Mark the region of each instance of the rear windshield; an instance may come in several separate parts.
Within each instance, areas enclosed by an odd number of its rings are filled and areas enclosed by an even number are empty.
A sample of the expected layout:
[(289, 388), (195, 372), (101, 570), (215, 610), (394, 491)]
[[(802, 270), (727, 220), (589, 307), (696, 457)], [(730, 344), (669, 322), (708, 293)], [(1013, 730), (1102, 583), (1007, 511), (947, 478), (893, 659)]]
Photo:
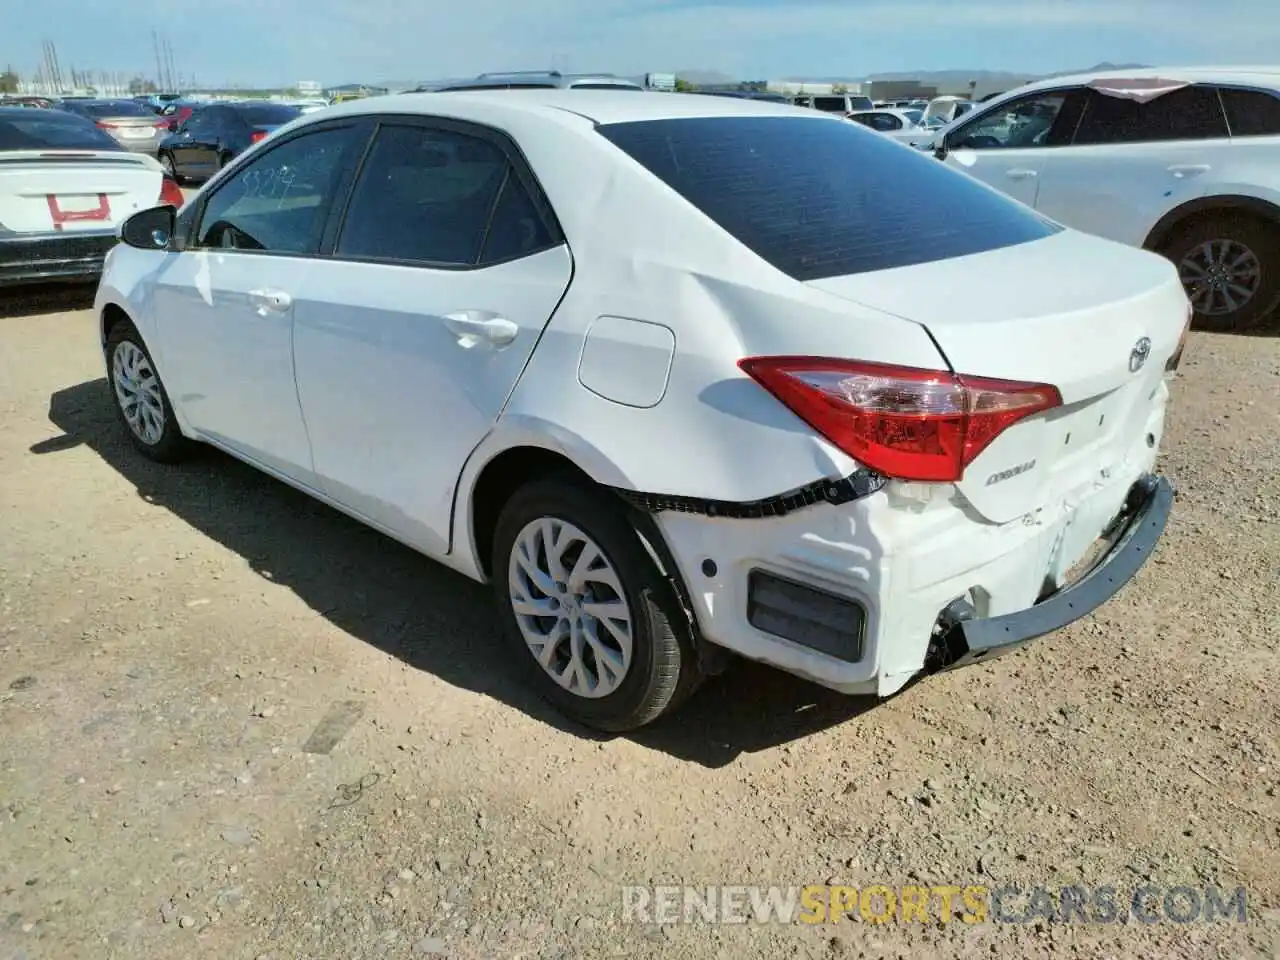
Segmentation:
[(928, 154), (912, 150), (858, 124), (816, 117), (681, 118), (600, 125), (597, 130), (769, 264), (801, 281), (894, 268), (984, 252), (1044, 238), (1063, 229), (1024, 206), (951, 169)]
[(22, 116), (17, 117), (10, 115), (0, 118), (0, 150), (53, 149), (65, 149), (120, 150), (124, 149), (116, 140), (83, 119), (45, 110), (24, 110)]
[(571, 88), (580, 90), (585, 89), (624, 91), (628, 90), (640, 92), (644, 92), (643, 88), (633, 85), (628, 84), (610, 83), (606, 81), (600, 82), (596, 82), (589, 81), (572, 83)]
[(145, 117), (152, 118), (156, 116), (155, 111), (146, 105), (130, 101), (117, 101), (115, 102), (97, 102), (77, 104), (77, 107), (93, 117), (101, 118), (106, 117)]
[(300, 108), (292, 105), (278, 104), (262, 104), (236, 107), (237, 112), (245, 122), (252, 126), (269, 126), (286, 124), (301, 115)]

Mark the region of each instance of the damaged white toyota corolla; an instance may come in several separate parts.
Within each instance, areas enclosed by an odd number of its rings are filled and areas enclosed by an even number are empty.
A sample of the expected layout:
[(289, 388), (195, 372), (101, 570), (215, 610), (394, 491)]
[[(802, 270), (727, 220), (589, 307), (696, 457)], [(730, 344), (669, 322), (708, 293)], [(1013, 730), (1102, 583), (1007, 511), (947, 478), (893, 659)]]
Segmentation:
[(844, 119), (757, 101), (600, 90), (411, 94), (350, 103), (292, 123), (239, 157), (178, 212), (168, 206), (134, 215), (108, 260), (96, 303), (112, 396), (136, 446), (155, 460), (174, 460), (190, 440), (211, 443), (473, 578), (492, 582), (501, 619), (533, 682), (568, 715), (605, 730), (637, 728), (671, 709), (735, 652), (851, 694), (890, 695), (917, 674), (999, 655), (1088, 614), (1120, 589), (1149, 557), (1171, 509), (1172, 487), (1153, 473), (1168, 395), (1166, 373), (1177, 365), (1189, 320), (1188, 302), (1173, 266), (1158, 256), (1067, 230), (966, 176)]

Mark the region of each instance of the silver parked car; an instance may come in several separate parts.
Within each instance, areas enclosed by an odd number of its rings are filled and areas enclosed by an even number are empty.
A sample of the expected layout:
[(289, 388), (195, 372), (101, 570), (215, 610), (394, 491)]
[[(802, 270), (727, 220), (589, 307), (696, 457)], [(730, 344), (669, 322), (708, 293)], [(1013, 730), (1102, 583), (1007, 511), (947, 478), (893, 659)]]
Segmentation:
[(91, 100), (65, 99), (59, 104), (59, 108), (93, 121), (97, 127), (109, 135), (128, 150), (155, 156), (161, 139), (168, 133), (169, 119), (160, 117), (150, 105), (130, 100)]

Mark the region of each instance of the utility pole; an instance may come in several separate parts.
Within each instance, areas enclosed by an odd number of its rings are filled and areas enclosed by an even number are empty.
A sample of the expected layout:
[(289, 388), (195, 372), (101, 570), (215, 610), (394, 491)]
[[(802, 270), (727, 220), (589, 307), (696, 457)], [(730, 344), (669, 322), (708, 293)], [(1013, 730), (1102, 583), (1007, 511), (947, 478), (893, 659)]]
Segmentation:
[(164, 68), (161, 53), (159, 36), (157, 32), (153, 27), (152, 31), (153, 47), (157, 71), (156, 78), (157, 84), (164, 85)]

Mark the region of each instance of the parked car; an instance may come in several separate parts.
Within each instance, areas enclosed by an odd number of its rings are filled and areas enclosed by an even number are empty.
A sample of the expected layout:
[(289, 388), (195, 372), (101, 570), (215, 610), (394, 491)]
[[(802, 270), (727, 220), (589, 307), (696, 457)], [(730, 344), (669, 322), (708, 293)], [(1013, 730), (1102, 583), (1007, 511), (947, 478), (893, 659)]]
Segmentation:
[(297, 106), (267, 101), (240, 102), (214, 103), (200, 107), (176, 130), (164, 138), (158, 147), (158, 159), (168, 172), (181, 182), (190, 179), (203, 180), (209, 178), (244, 150), (268, 136), (271, 132), (303, 114)]
[(313, 113), (326, 108), (330, 105), (329, 101), (317, 98), (293, 100), (292, 105), (298, 107), (301, 114), (306, 114)]
[(921, 125), (923, 111), (903, 109), (879, 109), (868, 111), (856, 111), (848, 115), (849, 119), (905, 143), (916, 143), (929, 140), (934, 132)]
[(1089, 233), (1161, 253), (1177, 264), (1199, 325), (1242, 330), (1266, 318), (1280, 301), (1280, 69), (1228, 68), (1124, 71), (1052, 78), (1006, 93), (947, 130), (936, 144), (936, 154), (950, 165), (1003, 191), (1054, 220)]
[(792, 101), (788, 98), (780, 94), (764, 91), (742, 90), (709, 90), (694, 92), (700, 95), (704, 95), (756, 100), (790, 105)]
[(567, 715), (609, 731), (635, 728), (672, 709), (733, 651), (847, 693), (890, 695), (920, 673), (997, 657), (1087, 614), (1111, 597), (1150, 558), (1171, 507), (1172, 487), (1153, 473), (1169, 394), (1165, 372), (1177, 366), (1190, 312), (1175, 270), (1162, 258), (1068, 230), (969, 178), (845, 119), (747, 99), (542, 91), (382, 97), (302, 119), (234, 162), (182, 208), (138, 213), (109, 257), (96, 302), (101, 346), (120, 422), (142, 455), (172, 462), (195, 440), (210, 443), (470, 576), (491, 583), (514, 663)]
[(178, 184), (166, 180), (155, 160), (125, 151), (116, 140), (87, 120), (62, 111), (0, 106), (0, 286), (49, 281), (92, 281), (98, 277), (106, 251), (116, 243), (119, 226), (130, 214), (159, 204), (182, 204)]
[(159, 112), (165, 121), (169, 132), (176, 132), (191, 116), (197, 110), (206, 105), (204, 101), (191, 101), (175, 100), (164, 105)]
[(500, 89), (593, 89), (642, 91), (646, 90), (642, 85), (610, 74), (563, 74), (557, 71), (541, 71), (519, 72), (482, 73), (473, 80), (431, 88), (419, 88), (416, 92), (437, 92)]
[(815, 109), (823, 112), (847, 115), (853, 112), (874, 109), (874, 102), (869, 97), (834, 94), (836, 95), (803, 95), (795, 97), (793, 101), (794, 105)]
[(90, 120), (99, 128), (111, 136), (127, 150), (155, 156), (159, 143), (167, 132), (167, 125), (149, 105), (127, 100), (72, 99), (67, 97), (60, 102), (59, 109)]
[(55, 106), (55, 101), (50, 98), (31, 95), (8, 95), (0, 97), (0, 106), (7, 107), (16, 107), (39, 108), (47, 109)]

